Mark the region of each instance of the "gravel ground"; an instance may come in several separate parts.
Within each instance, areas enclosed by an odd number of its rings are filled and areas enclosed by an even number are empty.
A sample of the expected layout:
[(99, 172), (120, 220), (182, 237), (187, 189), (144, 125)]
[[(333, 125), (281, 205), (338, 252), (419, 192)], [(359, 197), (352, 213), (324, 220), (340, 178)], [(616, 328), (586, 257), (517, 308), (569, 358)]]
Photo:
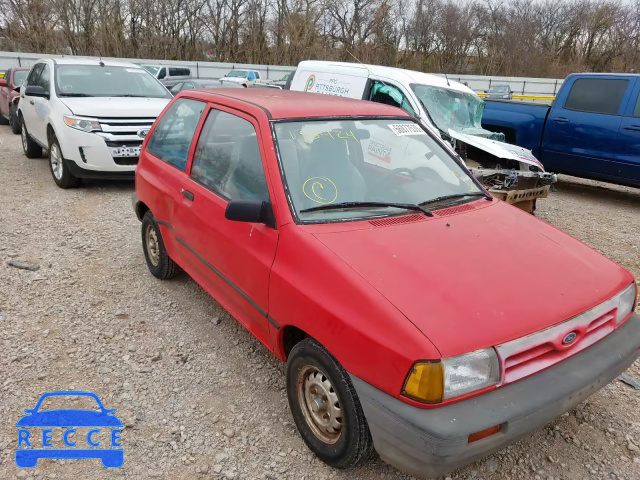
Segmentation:
[[(141, 248), (139, 224), (131, 209), (132, 183), (87, 182), (80, 190), (62, 191), (53, 184), (46, 159), (28, 160), (22, 154), (19, 138), (5, 128), (0, 129), (0, 416), (0, 478), (108, 478), (122, 476), (134, 478), (321, 479), (410, 479), (378, 459), (346, 472), (330, 469), (312, 456), (296, 431), (286, 403), (284, 367), (184, 273), (170, 283), (156, 280), (147, 270)], [(640, 478), (640, 392), (617, 380), (553, 423), (511, 447), (449, 475), (453, 478), (502, 479), (636, 479)], [(126, 459), (122, 469), (105, 470), (98, 460), (41, 460), (35, 469), (19, 469), (13, 464), (18, 432), (14, 424), (43, 392), (76, 389), (96, 392), (126, 425), (121, 437)], [(538, 216), (593, 246), (640, 276), (640, 190), (562, 177), (557, 192), (539, 203)], [(7, 264), (12, 260), (39, 266), (37, 271), (22, 270)], [(640, 379), (640, 361), (626, 373)]]

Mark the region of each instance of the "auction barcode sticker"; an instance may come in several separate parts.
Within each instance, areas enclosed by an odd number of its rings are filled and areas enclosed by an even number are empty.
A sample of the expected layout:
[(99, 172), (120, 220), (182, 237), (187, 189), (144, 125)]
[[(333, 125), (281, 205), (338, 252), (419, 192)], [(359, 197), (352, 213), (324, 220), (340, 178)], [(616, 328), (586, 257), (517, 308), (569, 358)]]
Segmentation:
[(405, 124), (389, 124), (388, 126), (397, 136), (416, 135), (426, 135), (426, 132), (419, 126), (415, 124), (411, 123)]

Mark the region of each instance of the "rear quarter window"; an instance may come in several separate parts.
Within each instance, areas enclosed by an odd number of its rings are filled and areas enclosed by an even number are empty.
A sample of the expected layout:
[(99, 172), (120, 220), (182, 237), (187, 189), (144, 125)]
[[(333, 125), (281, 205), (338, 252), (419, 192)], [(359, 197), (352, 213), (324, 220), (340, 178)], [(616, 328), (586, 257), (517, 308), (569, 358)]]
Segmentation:
[(147, 145), (147, 152), (165, 162), (184, 172), (186, 168), (190, 148), (201, 116), (206, 106), (205, 102), (189, 99), (178, 99), (169, 109), (159, 121)]
[(620, 79), (607, 79), (586, 78), (576, 80), (572, 86), (564, 107), (566, 109), (591, 113), (596, 113), (613, 115), (617, 114), (628, 85), (628, 80)]

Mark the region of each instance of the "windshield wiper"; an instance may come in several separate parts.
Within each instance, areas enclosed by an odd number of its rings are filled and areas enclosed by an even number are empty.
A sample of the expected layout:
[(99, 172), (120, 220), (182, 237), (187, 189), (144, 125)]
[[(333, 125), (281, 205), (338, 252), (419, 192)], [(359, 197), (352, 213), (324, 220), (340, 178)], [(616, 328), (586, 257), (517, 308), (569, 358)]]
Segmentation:
[(90, 95), (85, 93), (61, 93), (60, 96), (67, 97), (91, 97), (94, 95)]
[(425, 205), (430, 203), (434, 203), (450, 199), (462, 198), (467, 197), (476, 197), (480, 196), (484, 197), (488, 200), (492, 201), (494, 199), (490, 195), (485, 192), (473, 192), (471, 193), (466, 193), (452, 194), (438, 197), (426, 201), (421, 203), (420, 205)]
[(312, 212), (315, 211), (339, 209), (352, 208), (381, 207), (390, 207), (411, 210), (422, 212), (427, 216), (432, 217), (433, 213), (429, 210), (419, 205), (402, 203), (384, 202), (366, 202), (343, 202), (339, 203), (322, 205), (301, 210), (300, 213)]
[(114, 97), (131, 97), (142, 98), (146, 98), (147, 96), (147, 95), (129, 94), (123, 94), (121, 95), (111, 95)]

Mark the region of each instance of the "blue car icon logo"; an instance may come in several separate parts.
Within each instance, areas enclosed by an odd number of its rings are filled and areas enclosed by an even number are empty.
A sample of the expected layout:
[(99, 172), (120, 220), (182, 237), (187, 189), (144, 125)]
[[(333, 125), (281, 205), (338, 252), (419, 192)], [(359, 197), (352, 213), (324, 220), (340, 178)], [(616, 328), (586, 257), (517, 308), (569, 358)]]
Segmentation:
[[(95, 393), (79, 391), (57, 391), (43, 394), (33, 409), (25, 409), (26, 414), (15, 424), (18, 429), (18, 447), (15, 453), (15, 462), (18, 467), (34, 468), (40, 458), (53, 459), (76, 459), (99, 458), (103, 466), (109, 468), (118, 468), (124, 464), (124, 454), (120, 444), (120, 435), (123, 424), (114, 414), (114, 410), (106, 409)], [(89, 397), (95, 400), (100, 410), (70, 409), (40, 410), (43, 401), (50, 397), (65, 397)], [(63, 428), (62, 438), (65, 448), (54, 448), (52, 441), (54, 428)], [(88, 430), (85, 435), (77, 430)]]

